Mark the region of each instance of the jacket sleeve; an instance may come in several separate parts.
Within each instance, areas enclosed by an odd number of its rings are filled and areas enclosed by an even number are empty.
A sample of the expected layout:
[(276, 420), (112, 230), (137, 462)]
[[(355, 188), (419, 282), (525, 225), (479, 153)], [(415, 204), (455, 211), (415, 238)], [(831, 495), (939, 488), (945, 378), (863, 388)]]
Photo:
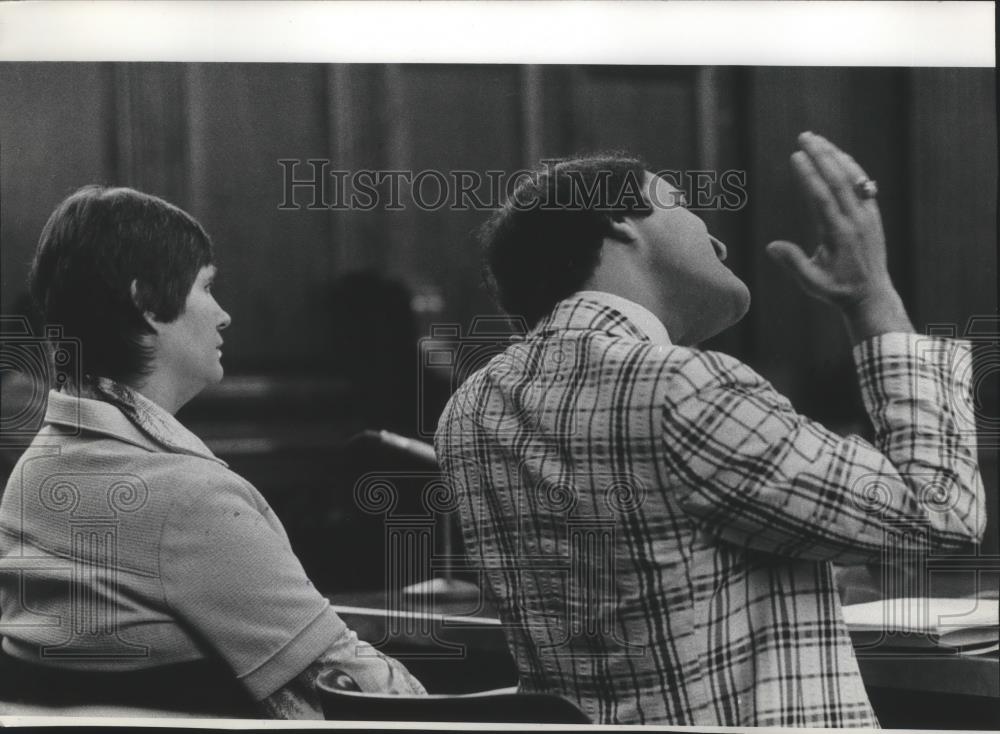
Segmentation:
[(855, 347), (854, 353), (864, 402), (877, 434), (873, 445), (856, 436), (842, 438), (794, 411), (790, 403), (760, 376), (735, 359), (714, 352), (694, 352), (674, 373), (663, 408), (664, 468), (675, 486), (680, 485), (679, 503), (701, 529), (727, 542), (772, 553), (808, 559), (859, 562), (874, 559), (901, 531), (919, 537), (926, 548), (954, 548), (980, 541), (985, 525), (984, 494), (976, 457), (976, 438), (970, 387), (971, 353), (967, 342), (898, 333), (879, 336)]
[(252, 696), (259, 700), (272, 695), (318, 660), (347, 672), (365, 692), (399, 692), (410, 679), (404, 668), (362, 642), (334, 611), (325, 597), (312, 585), (289, 543), (283, 527), (257, 492), (231, 472), (212, 469), (195, 478), (190, 471), (164, 527), (160, 562), (165, 601), (196, 635), (225, 661)]

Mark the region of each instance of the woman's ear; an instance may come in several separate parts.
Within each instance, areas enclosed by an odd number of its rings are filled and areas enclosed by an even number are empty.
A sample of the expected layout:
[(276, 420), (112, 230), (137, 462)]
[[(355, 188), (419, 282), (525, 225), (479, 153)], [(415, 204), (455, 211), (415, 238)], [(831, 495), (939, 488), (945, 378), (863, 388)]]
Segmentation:
[(634, 221), (630, 216), (619, 214), (608, 215), (608, 231), (606, 236), (623, 243), (628, 244), (634, 242), (637, 238), (638, 232), (634, 225)]
[(141, 311), (144, 319), (151, 328), (156, 332), (158, 323), (153, 312), (143, 309), (142, 303), (139, 294), (139, 287), (137, 279), (133, 279), (130, 286), (130, 293), (133, 303), (137, 309)]

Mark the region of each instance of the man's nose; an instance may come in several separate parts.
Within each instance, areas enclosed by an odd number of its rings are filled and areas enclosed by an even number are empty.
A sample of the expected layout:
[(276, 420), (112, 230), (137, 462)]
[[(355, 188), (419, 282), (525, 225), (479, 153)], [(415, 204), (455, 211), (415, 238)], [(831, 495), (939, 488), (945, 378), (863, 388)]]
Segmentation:
[(726, 246), (719, 240), (709, 234), (709, 238), (717, 254), (718, 258), (722, 261), (726, 260), (728, 253)]
[(231, 322), (231, 318), (229, 314), (225, 311), (220, 308), (221, 315), (220, 320), (218, 325), (218, 329), (221, 330), (227, 328)]

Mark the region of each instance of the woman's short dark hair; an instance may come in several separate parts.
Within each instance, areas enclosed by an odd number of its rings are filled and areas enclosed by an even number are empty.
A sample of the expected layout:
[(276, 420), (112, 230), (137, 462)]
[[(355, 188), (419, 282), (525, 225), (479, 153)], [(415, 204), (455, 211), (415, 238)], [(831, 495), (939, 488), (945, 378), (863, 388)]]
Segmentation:
[(61, 325), (63, 337), (79, 340), (79, 350), (68, 350), (79, 363), (62, 366), (66, 374), (127, 380), (148, 374), (153, 356), (143, 337), (154, 332), (142, 316), (149, 311), (160, 321), (170, 322), (180, 316), (199, 270), (213, 262), (212, 242), (200, 224), (183, 210), (157, 197), (127, 188), (108, 188), (91, 184), (77, 190), (58, 205), (42, 230), (29, 278), (30, 292), (45, 325)]
[(619, 153), (603, 153), (544, 162), (544, 168), (522, 178), (507, 201), (479, 231), (484, 251), (486, 281), (500, 307), (510, 315), (523, 317), (532, 327), (561, 300), (581, 288), (594, 272), (605, 236), (610, 233), (612, 218), (626, 215), (644, 217), (653, 212), (644, 190), (647, 166), (637, 158)]

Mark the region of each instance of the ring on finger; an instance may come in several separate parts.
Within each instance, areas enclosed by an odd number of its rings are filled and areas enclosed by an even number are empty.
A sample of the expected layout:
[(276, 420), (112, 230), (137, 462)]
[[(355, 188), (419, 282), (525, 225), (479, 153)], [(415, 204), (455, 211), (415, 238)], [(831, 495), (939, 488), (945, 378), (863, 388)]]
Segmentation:
[(860, 176), (854, 184), (854, 190), (860, 199), (872, 199), (876, 197), (878, 193), (878, 187), (877, 182), (866, 176)]

